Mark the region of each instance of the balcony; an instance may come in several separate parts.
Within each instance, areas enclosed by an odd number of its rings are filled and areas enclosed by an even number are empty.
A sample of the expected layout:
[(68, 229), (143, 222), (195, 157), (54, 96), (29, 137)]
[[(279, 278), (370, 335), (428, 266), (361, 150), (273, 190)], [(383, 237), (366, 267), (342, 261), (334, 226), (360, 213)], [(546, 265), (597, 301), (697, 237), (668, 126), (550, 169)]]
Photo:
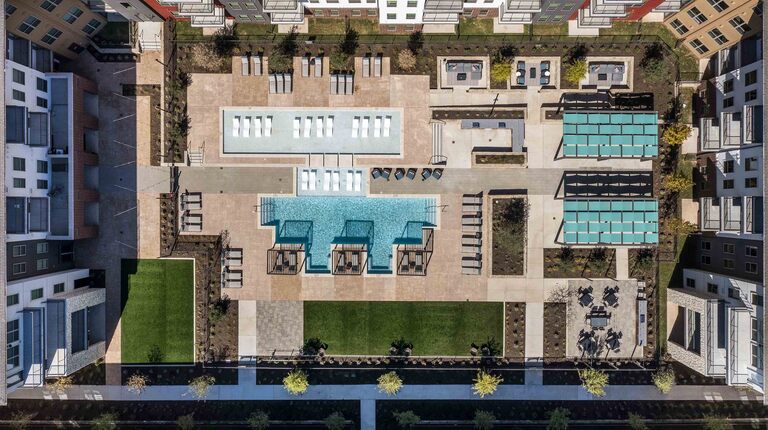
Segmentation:
[(720, 140), (720, 122), (718, 118), (701, 118), (699, 130), (700, 130), (700, 149), (703, 151), (712, 151), (720, 149), (721, 145)]
[(742, 134), (744, 137), (742, 142), (746, 145), (763, 143), (763, 105), (745, 105), (743, 113), (743, 129)]
[(665, 0), (660, 4), (653, 9), (654, 12), (669, 13), (677, 12), (681, 9), (683, 2), (682, 0)]
[(721, 115), (720, 127), (721, 131), (721, 146), (737, 147), (741, 145), (742, 117), (741, 112), (723, 112)]
[(190, 17), (195, 16), (210, 16), (215, 14), (213, 0), (202, 0), (204, 1), (192, 2), (184, 2), (179, 4), (177, 8), (179, 15), (184, 16)]
[(304, 264), (304, 246), (300, 244), (280, 243), (282, 244), (274, 244), (272, 248), (267, 251), (267, 259), (268, 265), (267, 270), (267, 274), (274, 275), (295, 275), (300, 272)]
[(459, 13), (463, 12), (463, 0), (425, 0), (424, 11), (437, 12), (452, 12)]
[(742, 197), (723, 197), (721, 206), (723, 223), (722, 228), (724, 231), (740, 232), (742, 224)]
[(297, 0), (265, 0), (263, 3), (263, 11), (267, 13), (276, 13), (295, 12), (299, 12), (300, 4)]
[(721, 213), (720, 212), (720, 198), (705, 197), (701, 199), (701, 220), (700, 225), (702, 230), (710, 230), (715, 231), (720, 230)]
[(578, 10), (578, 19), (577, 23), (579, 28), (610, 28), (612, 24), (612, 20), (610, 17), (594, 16), (591, 14), (589, 9), (584, 8)]
[(763, 234), (763, 197), (747, 196), (749, 197), (744, 197), (744, 204), (745, 219), (744, 232), (748, 234)]
[(536, 2), (518, 2), (510, 1), (513, 5), (509, 5), (506, 3), (502, 3), (499, 7), (499, 22), (507, 24), (531, 24), (534, 18), (534, 14), (540, 12), (540, 6), (538, 9), (533, 8), (540, 3)]
[(224, 9), (219, 7), (215, 7), (213, 15), (199, 16), (192, 16), (191, 18), (190, 25), (193, 27), (223, 27), (226, 19)]
[(594, 0), (590, 1), (590, 16), (595, 17), (610, 17), (619, 18), (627, 16), (626, 7), (627, 4), (633, 4), (633, 3), (626, 1)]
[(270, 13), (269, 16), (271, 24), (300, 24), (304, 22), (304, 12), (302, 7), (299, 12), (285, 13)]
[(435, 24), (433, 23), (448, 24), (457, 24), (459, 21), (459, 17), (460, 13), (456, 12), (429, 12), (425, 10), (422, 19), (423, 23), (428, 23)]

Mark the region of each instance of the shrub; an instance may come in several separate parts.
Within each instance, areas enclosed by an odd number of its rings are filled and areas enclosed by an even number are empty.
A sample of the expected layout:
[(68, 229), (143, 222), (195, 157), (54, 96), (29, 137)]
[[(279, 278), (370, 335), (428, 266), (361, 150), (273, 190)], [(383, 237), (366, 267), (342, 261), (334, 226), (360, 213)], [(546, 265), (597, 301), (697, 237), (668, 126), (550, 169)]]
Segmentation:
[(679, 174), (675, 174), (667, 177), (666, 176), (664, 186), (670, 191), (678, 193), (685, 191), (689, 189), (694, 185), (693, 181), (689, 178), (683, 175)]
[(566, 430), (568, 427), (570, 411), (564, 408), (556, 408), (550, 412), (550, 417), (549, 422), (547, 426), (547, 430)]
[(192, 379), (189, 383), (188, 388), (188, 392), (199, 400), (203, 399), (206, 397), (211, 386), (215, 384), (215, 377), (208, 375), (202, 375)]
[(191, 430), (195, 428), (194, 413), (183, 415), (177, 419), (176, 424), (180, 429), (185, 430)]
[(378, 379), (378, 387), (379, 391), (385, 393), (389, 395), (395, 395), (401, 389), (403, 384), (402, 380), (395, 371), (392, 371), (381, 375)]
[(254, 430), (266, 430), (269, 426), (269, 416), (266, 412), (259, 410), (251, 413), (247, 419), (247, 423), (250, 428)]
[(647, 430), (648, 428), (646, 424), (644, 419), (639, 415), (630, 412), (628, 416), (628, 424), (631, 430)]
[(326, 428), (330, 430), (343, 430), (346, 426), (346, 420), (343, 415), (339, 412), (334, 412), (324, 419), (324, 423)]
[(476, 410), (473, 421), (475, 428), (479, 430), (489, 430), (493, 428), (496, 418), (491, 412), (482, 410)]
[(410, 356), (414, 347), (412, 343), (406, 341), (401, 337), (391, 343), (390, 352), (390, 356)]
[(393, 416), (400, 427), (410, 429), (419, 424), (422, 419), (411, 410), (406, 411), (398, 412), (397, 411), (393, 412)]
[(229, 25), (225, 25), (225, 26), (216, 31), (213, 37), (213, 43), (214, 53), (221, 58), (227, 58), (232, 56), (236, 43), (237, 37), (233, 26)]
[(667, 65), (663, 58), (649, 58), (640, 65), (643, 71), (646, 82), (651, 83), (659, 83), (667, 81), (671, 78)]
[(688, 235), (693, 233), (697, 230), (697, 226), (687, 221), (683, 220), (679, 218), (672, 218), (667, 220), (664, 224), (664, 228), (666, 232), (673, 234), (684, 235)]
[(283, 382), (284, 389), (293, 395), (300, 395), (306, 392), (309, 386), (308, 378), (306, 373), (299, 369), (295, 369), (291, 371), (284, 377)]
[(348, 54), (342, 51), (336, 50), (331, 53), (329, 59), (330, 70), (333, 72), (346, 71), (350, 69), (350, 61), (352, 57)]
[(220, 322), (228, 312), (231, 301), (228, 296), (225, 294), (218, 299), (212, 303), (210, 308), (209, 315), (209, 320), (214, 324)]
[(654, 261), (655, 255), (654, 250), (650, 248), (644, 248), (639, 250), (636, 255), (635, 265), (635, 269), (641, 272), (650, 272), (653, 268)]
[(565, 80), (570, 83), (576, 85), (586, 76), (587, 72), (587, 64), (586, 60), (581, 59), (577, 59), (565, 65), (564, 76)]
[(600, 274), (604, 273), (608, 270), (610, 263), (610, 257), (608, 251), (605, 247), (598, 247), (593, 249), (590, 253), (588, 258), (589, 266), (596, 272)]
[(308, 356), (315, 356), (319, 354), (324, 354), (326, 349), (327, 351), (328, 345), (320, 340), (320, 338), (312, 338), (306, 339), (304, 343), (301, 348), (301, 355)]
[(703, 425), (704, 430), (727, 430), (733, 427), (723, 418), (711, 415), (704, 418), (704, 427)]
[(586, 391), (594, 396), (601, 397), (605, 395), (605, 388), (608, 383), (608, 376), (605, 372), (592, 368), (581, 370), (579, 370), (579, 376), (582, 382), (582, 386), (586, 389)]
[(506, 82), (511, 78), (512, 67), (511, 63), (507, 62), (494, 62), (492, 65), (490, 75), (492, 81), (497, 82)]
[(652, 375), (652, 380), (654, 384), (661, 393), (666, 394), (672, 389), (675, 384), (675, 375), (673, 369), (669, 367), (660, 369)]
[(117, 427), (117, 418), (116, 414), (112, 413), (105, 413), (92, 420), (92, 427), (96, 430), (115, 430)]
[(338, 47), (340, 51), (350, 56), (354, 56), (358, 48), (359, 44), (358, 40), (359, 36), (358, 32), (350, 26), (348, 21), (345, 26), (345, 32), (344, 37), (340, 43)]
[(51, 383), (46, 382), (46, 386), (53, 392), (58, 395), (65, 394), (68, 389), (73, 385), (73, 381), (72, 377), (68, 376), (64, 376), (56, 379)]
[(135, 373), (128, 378), (127, 382), (128, 390), (140, 396), (147, 387), (150, 379), (146, 376), (138, 373)]
[(681, 145), (690, 135), (692, 131), (691, 127), (689, 125), (680, 123), (676, 123), (666, 127), (663, 132), (662, 138), (667, 144), (672, 145)]
[(270, 72), (274, 73), (287, 72), (291, 71), (293, 67), (293, 60), (291, 56), (285, 53), (277, 51), (268, 56), (267, 61), (268, 67)]
[(424, 43), (423, 33), (420, 31), (416, 31), (411, 33), (409, 37), (407, 45), (409, 50), (415, 54), (419, 52), (422, 48)]
[(483, 370), (478, 371), (476, 378), (473, 381), (473, 393), (482, 398), (486, 396), (491, 395), (497, 390), (498, 386), (504, 379), (500, 376), (491, 374)]
[(417, 59), (413, 52), (409, 49), (404, 49), (398, 52), (397, 59), (397, 63), (399, 68), (404, 71), (408, 72), (413, 71), (416, 67), (417, 63)]
[(498, 356), (502, 354), (502, 349), (500, 343), (495, 338), (489, 337), (480, 347), (481, 354), (486, 357)]
[(24, 430), (28, 428), (34, 415), (30, 413), (26, 413), (22, 411), (17, 411), (12, 414), (11, 419), (11, 427), (15, 430)]

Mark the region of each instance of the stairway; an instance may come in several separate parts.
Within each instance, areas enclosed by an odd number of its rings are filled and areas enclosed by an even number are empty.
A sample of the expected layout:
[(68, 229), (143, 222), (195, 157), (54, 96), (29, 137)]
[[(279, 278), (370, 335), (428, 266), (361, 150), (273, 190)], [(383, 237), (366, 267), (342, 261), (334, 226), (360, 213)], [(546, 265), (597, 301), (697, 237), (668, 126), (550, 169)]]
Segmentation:
[(160, 51), (162, 47), (162, 22), (138, 22), (137, 24), (139, 48), (141, 52), (154, 51)]
[(204, 159), (202, 151), (190, 151), (187, 153), (188, 159), (188, 165), (193, 166), (202, 166), (203, 164), (203, 159)]
[(437, 165), (445, 165), (447, 162), (447, 157), (443, 156), (442, 147), (443, 127), (444, 123), (441, 121), (435, 121), (431, 123), (432, 125), (432, 146), (433, 144), (432, 156), (430, 160), (430, 164)]

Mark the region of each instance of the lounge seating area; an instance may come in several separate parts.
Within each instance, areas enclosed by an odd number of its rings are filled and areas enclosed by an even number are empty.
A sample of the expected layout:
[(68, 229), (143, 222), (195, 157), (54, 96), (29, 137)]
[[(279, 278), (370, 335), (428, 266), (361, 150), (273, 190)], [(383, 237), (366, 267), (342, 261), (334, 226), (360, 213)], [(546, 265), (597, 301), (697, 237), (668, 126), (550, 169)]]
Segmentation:
[(482, 267), (482, 227), (483, 221), (482, 216), (483, 198), (482, 193), (478, 194), (464, 194), (462, 201), (462, 240), (461, 244), (462, 266), (462, 274), (469, 275), (480, 275)]
[(383, 137), (386, 138), (390, 137), (392, 124), (392, 117), (387, 115), (388, 116), (354, 116), (352, 121), (351, 136), (353, 138), (359, 138), (366, 139), (370, 137), (379, 138)]
[(334, 134), (334, 117), (329, 115), (330, 116), (319, 116), (315, 117), (311, 116), (299, 117), (295, 117), (293, 121), (293, 139), (306, 138), (332, 138)]
[(362, 57), (362, 74), (363, 78), (375, 77), (378, 78), (382, 76), (382, 54), (378, 54), (374, 56), (368, 55)]
[[(371, 171), (371, 176), (373, 180), (381, 179), (389, 181), (393, 175), (396, 181), (405, 180), (414, 180), (416, 177), (419, 169), (415, 168), (394, 168), (394, 175), (392, 174), (393, 168), (386, 168), (374, 167)], [(439, 181), (442, 177), (444, 169), (442, 168), (422, 168), (420, 175), (422, 182), (431, 178)]]
[(243, 262), (243, 252), (242, 248), (233, 248), (227, 247), (222, 252), (221, 259), (222, 275), (221, 273), (222, 288), (241, 288), (243, 285), (243, 278), (241, 269)]
[(365, 244), (336, 244), (332, 251), (332, 273), (335, 275), (359, 275), (364, 272), (367, 262), (366, 258), (367, 254), (367, 248)]
[(351, 169), (301, 168), (298, 170), (297, 187), (297, 195), (364, 195), (365, 178), (363, 174), (363, 170), (357, 169)]
[(428, 228), (422, 229), (422, 240), (420, 244), (399, 244), (397, 248), (397, 274), (408, 276), (423, 276), (427, 275), (427, 268), (433, 252), (434, 234), (434, 229)]
[(587, 81), (586, 85), (593, 86), (597, 88), (609, 88), (615, 86), (623, 86), (627, 85), (626, 72), (626, 66), (624, 63), (604, 62), (589, 62)]
[(267, 251), (267, 273), (273, 275), (296, 275), (302, 270), (304, 262), (304, 244), (274, 244), (272, 248)]
[(544, 61), (528, 64), (523, 60), (517, 62), (515, 73), (514, 84), (518, 86), (547, 86), (551, 84), (551, 75), (552, 73), (550, 61)]
[(243, 137), (248, 138), (253, 137), (257, 138), (264, 137), (271, 137), (272, 133), (272, 116), (234, 116), (232, 119), (232, 137)]
[(180, 222), (180, 232), (201, 232), (202, 230), (202, 209), (202, 193), (198, 193), (190, 192), (185, 190), (180, 196), (179, 200)]

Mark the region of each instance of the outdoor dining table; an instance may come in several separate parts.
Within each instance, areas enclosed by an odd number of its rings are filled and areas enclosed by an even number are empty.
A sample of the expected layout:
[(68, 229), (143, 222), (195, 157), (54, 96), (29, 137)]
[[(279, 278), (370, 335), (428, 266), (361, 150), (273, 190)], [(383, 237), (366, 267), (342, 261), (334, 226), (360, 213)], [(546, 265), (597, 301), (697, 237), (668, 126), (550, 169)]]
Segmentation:
[(609, 317), (607, 316), (591, 316), (589, 317), (590, 321), (590, 325), (593, 327), (605, 327), (608, 325), (609, 321)]
[(604, 302), (608, 305), (612, 307), (614, 307), (618, 305), (618, 298), (617, 294), (613, 291), (611, 291), (606, 294), (604, 298)]

